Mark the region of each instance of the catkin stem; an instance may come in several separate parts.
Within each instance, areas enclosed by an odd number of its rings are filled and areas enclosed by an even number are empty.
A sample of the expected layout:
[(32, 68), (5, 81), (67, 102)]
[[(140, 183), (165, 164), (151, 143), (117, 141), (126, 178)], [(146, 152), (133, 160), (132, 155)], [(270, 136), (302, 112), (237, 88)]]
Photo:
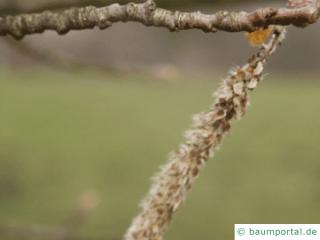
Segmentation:
[(273, 34), (269, 42), (263, 46), (257, 54), (253, 55), (243, 67), (239, 67), (231, 71), (228, 77), (224, 79), (221, 85), (215, 94), (216, 100), (213, 105), (207, 112), (203, 112), (194, 116), (192, 128), (185, 133), (185, 143), (181, 145), (179, 149), (171, 154), (169, 161), (154, 178), (152, 186), (146, 198), (143, 200), (141, 213), (134, 219), (132, 224), (125, 236), (125, 240), (160, 240), (173, 217), (175, 213), (181, 205), (207, 161), (215, 152), (220, 143), (230, 130), (232, 121), (239, 119), (244, 116), (249, 102), (248, 95), (249, 91), (254, 90), (262, 78), (263, 69), (268, 59), (274, 52), (279, 44), (284, 40), (285, 34), (285, 29), (281, 27), (274, 27)]

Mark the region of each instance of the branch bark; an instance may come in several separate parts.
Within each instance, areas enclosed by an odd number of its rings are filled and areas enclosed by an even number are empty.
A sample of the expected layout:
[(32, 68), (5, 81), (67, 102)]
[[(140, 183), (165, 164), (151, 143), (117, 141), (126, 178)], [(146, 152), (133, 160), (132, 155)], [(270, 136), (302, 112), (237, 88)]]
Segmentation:
[[(84, 7), (90, 5), (97, 7), (102, 7), (116, 2), (120, 4), (129, 3), (125, 0), (52, 0), (48, 1), (42, 0), (24, 1), (18, 0), (0, 0), (0, 15), (14, 15), (26, 13), (32, 13), (41, 12), (47, 10), (61, 10), (66, 9), (72, 7)], [(195, 2), (198, 4), (208, 4), (213, 5), (212, 0), (186, 0), (182, 1), (178, 0), (157, 0), (157, 3), (163, 7), (184, 7), (188, 6), (189, 7), (193, 6)], [(223, 0), (215, 0), (214, 4), (223, 2)], [(138, 0), (136, 2), (142, 2), (144, 1)]]
[(260, 28), (264, 28), (270, 25), (293, 25), (299, 27), (304, 27), (317, 21), (320, 16), (320, 2), (318, 1), (306, 7), (296, 9), (282, 8), (264, 8), (258, 9), (252, 12), (236, 12), (220, 11), (210, 15), (199, 12), (187, 12), (171, 11), (164, 9), (158, 8), (153, 0), (148, 0), (144, 3), (139, 4), (133, 3), (129, 3), (125, 5), (114, 4), (104, 7), (99, 8), (91, 6), (80, 8), (73, 8), (60, 12), (45, 11), (41, 13), (12, 16), (0, 17), (0, 36), (10, 35), (17, 39), (20, 39), (29, 34), (41, 33), (47, 30), (53, 30), (60, 34), (65, 34), (72, 30), (91, 29), (95, 27), (102, 29), (110, 27), (113, 23), (120, 22), (139, 22), (147, 26), (165, 27), (171, 31), (177, 31), (191, 29), (199, 29), (205, 32), (215, 32), (219, 31), (236, 32), (244, 31), (251, 32)]
[[(31, 13), (42, 12), (48, 10), (60, 10), (72, 7), (83, 7), (91, 5), (98, 7), (103, 7), (107, 3), (111, 4), (113, 2), (110, 0), (52, 0), (44, 2), (34, 1), (27, 1), (23, 2), (14, 0), (7, 0), (7, 2), (0, 4), (0, 15), (7, 15), (11, 14), (16, 15), (26, 13)], [(119, 0), (122, 2), (125, 0)]]

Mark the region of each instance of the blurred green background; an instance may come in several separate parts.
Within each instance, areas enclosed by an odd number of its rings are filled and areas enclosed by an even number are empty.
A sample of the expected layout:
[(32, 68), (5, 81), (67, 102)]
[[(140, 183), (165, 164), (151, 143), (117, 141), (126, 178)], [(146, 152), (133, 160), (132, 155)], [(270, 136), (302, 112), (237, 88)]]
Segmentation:
[[(235, 34), (226, 33), (208, 34), (192, 30), (179, 33), (170, 33), (166, 29), (150, 28), (137, 24), (117, 24), (105, 31), (92, 30), (71, 33), (62, 37), (51, 32), (29, 37), (18, 43), (7, 37), (0, 40), (0, 240), (120, 240), (133, 218), (139, 211), (138, 204), (149, 188), (151, 177), (166, 160), (169, 152), (175, 149), (182, 140), (183, 131), (190, 126), (192, 115), (208, 108), (213, 101), (211, 95), (228, 69), (242, 63), (254, 50), (248, 43), (243, 33)], [(319, 77), (320, 39), (319, 26), (315, 25), (302, 30), (289, 28), (288, 39), (271, 60), (266, 71), (268, 75), (251, 98), (252, 105), (242, 121), (234, 123), (231, 133), (226, 139), (214, 159), (210, 160), (187, 200), (176, 216), (166, 236), (166, 240), (232, 239), (234, 223), (319, 223), (320, 181), (320, 127), (319, 118), (320, 86)], [(172, 1), (158, 0), (159, 5), (171, 8), (212, 12), (221, 9), (249, 10), (262, 6), (283, 6), (285, 1)], [(0, 0), (0, 14), (27, 12), (47, 8), (86, 5), (89, 1), (44, 1)]]
[[(165, 160), (168, 152), (175, 148), (182, 139), (182, 132), (189, 126), (191, 115), (207, 108), (212, 101), (211, 94), (218, 82), (208, 78), (196, 82), (179, 79), (175, 83), (156, 82), (146, 77), (134, 76), (120, 78), (95, 72), (77, 73), (60, 73), (40, 70), (36, 72), (28, 71), (17, 73), (2, 68), (0, 79), (0, 219), (3, 224), (38, 225), (57, 225), (63, 223), (71, 213), (78, 198), (85, 191), (95, 192), (99, 200), (99, 205), (81, 228), (81, 234), (87, 239), (120, 239), (133, 217), (138, 211), (137, 205), (148, 189), (150, 177)], [(295, 77), (282, 77), (273, 76), (266, 79), (252, 97), (252, 105), (245, 119), (234, 124), (233, 130), (214, 159), (210, 160), (190, 196), (174, 220), (166, 239), (232, 239), (234, 223), (319, 223), (320, 178), (319, 145), (320, 127), (318, 117), (320, 83), (313, 76)]]

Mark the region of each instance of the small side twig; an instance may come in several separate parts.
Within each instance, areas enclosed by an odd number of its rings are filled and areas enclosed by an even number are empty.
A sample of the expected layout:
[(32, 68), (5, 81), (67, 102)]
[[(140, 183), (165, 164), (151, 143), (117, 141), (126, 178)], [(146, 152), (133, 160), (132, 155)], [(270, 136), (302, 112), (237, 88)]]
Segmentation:
[(64, 70), (80, 70), (78, 69), (85, 70), (96, 70), (116, 75), (120, 74), (125, 74), (127, 71), (115, 65), (99, 63), (95, 63), (83, 61), (76, 59), (71, 59), (63, 57), (58, 54), (53, 52), (49, 50), (42, 50), (34, 47), (27, 42), (18, 42), (8, 37), (4, 37), (3, 40), (10, 48), (14, 49), (19, 56), (17, 57), (23, 56), (42, 66), (47, 66), (51, 68), (56, 68)]
[(251, 57), (246, 65), (232, 70), (215, 94), (216, 100), (210, 110), (194, 116), (192, 129), (187, 131), (185, 135), (185, 143), (181, 145), (179, 149), (172, 154), (168, 163), (162, 167), (161, 171), (155, 176), (152, 187), (146, 198), (143, 200), (141, 213), (135, 218), (125, 237), (125, 240), (160, 240), (174, 215), (185, 199), (187, 194), (192, 187), (201, 170), (230, 130), (232, 121), (243, 117), (249, 104), (248, 92), (255, 89), (262, 78), (262, 74), (265, 63), (285, 37), (285, 30), (281, 27), (274, 27), (273, 35), (269, 43), (264, 45), (258, 53)]

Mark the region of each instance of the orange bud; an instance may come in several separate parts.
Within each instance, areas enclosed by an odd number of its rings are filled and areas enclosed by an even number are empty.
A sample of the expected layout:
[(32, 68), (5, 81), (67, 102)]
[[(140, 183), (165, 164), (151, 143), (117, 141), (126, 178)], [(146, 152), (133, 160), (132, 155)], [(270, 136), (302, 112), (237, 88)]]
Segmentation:
[(253, 47), (257, 47), (261, 45), (267, 40), (270, 35), (272, 31), (272, 28), (271, 27), (264, 29), (262, 28), (250, 33), (248, 32), (247, 31), (246, 36), (248, 40)]

